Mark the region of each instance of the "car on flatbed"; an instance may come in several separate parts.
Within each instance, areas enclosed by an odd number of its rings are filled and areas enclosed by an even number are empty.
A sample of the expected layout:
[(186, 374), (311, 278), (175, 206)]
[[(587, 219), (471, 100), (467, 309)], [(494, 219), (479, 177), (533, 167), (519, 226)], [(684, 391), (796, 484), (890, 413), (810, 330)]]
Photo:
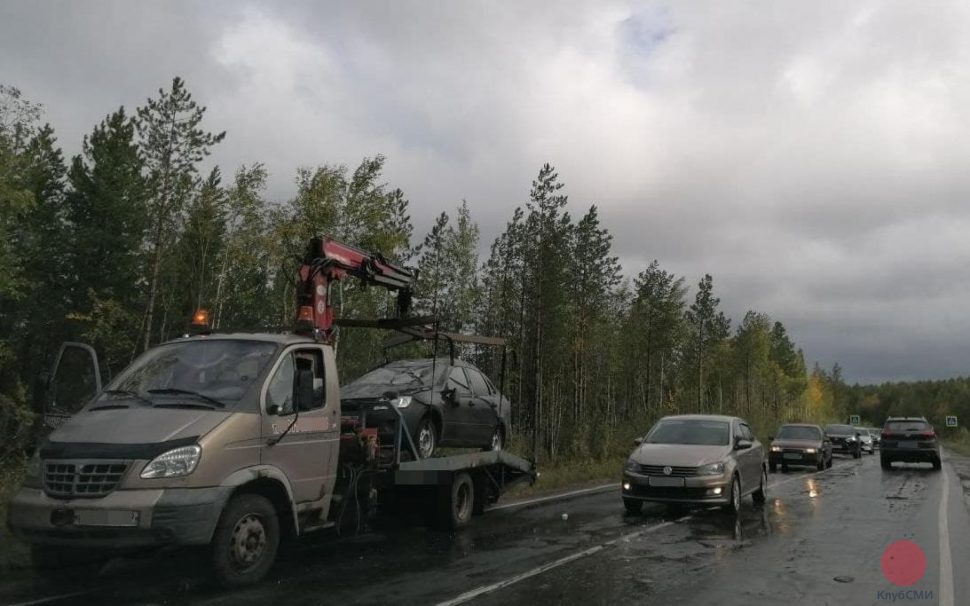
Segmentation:
[(502, 450), (509, 434), (510, 404), (488, 377), (472, 364), (460, 360), (443, 357), (439, 358), (409, 359), (392, 361), (365, 374), (340, 388), (344, 414), (353, 414), (364, 405), (371, 405), (365, 425), (377, 427), (382, 436), (389, 436), (398, 422), (398, 414), (389, 407), (397, 408), (404, 420), (420, 457), (429, 459), (439, 447), (476, 448), (487, 450)]
[(714, 415), (680, 415), (661, 418), (644, 437), (636, 439), (636, 447), (622, 468), (622, 500), (628, 513), (638, 513), (645, 501), (690, 505), (718, 505), (735, 512), (740, 510), (742, 497), (750, 495), (755, 503), (762, 503), (766, 500), (767, 482), (767, 462), (762, 445), (744, 420), (737, 417)]
[(769, 470), (774, 473), (779, 465), (784, 473), (790, 466), (809, 466), (822, 470), (832, 466), (832, 444), (820, 426), (811, 424), (785, 424), (780, 427), (776, 436), (770, 438), (769, 463)]
[(852, 425), (836, 424), (830, 424), (823, 427), (826, 436), (827, 436), (832, 444), (833, 452), (837, 453), (848, 454), (855, 458), (860, 458), (862, 453), (862, 447), (860, 439), (860, 434)]
[(889, 417), (886, 422), (881, 433), (880, 460), (882, 468), (888, 470), (894, 462), (930, 462), (935, 470), (940, 470), (942, 466), (940, 444), (934, 428), (924, 417)]

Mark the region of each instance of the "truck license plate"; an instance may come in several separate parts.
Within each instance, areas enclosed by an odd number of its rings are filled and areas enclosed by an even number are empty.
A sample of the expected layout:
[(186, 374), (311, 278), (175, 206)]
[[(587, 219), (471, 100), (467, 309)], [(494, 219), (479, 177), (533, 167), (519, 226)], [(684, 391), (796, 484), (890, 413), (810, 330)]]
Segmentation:
[(649, 479), (649, 486), (666, 487), (682, 487), (686, 484), (683, 478), (671, 477), (655, 477), (651, 476)]
[(95, 510), (86, 510), (80, 509), (74, 511), (74, 525), (79, 526), (133, 527), (137, 527), (139, 522), (139, 512), (135, 511)]

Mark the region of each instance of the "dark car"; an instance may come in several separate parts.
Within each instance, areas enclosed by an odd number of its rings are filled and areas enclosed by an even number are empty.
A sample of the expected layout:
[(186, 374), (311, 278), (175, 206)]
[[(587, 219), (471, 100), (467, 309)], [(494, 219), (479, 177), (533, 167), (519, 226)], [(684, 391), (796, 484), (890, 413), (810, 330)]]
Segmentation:
[(622, 498), (626, 510), (631, 513), (639, 512), (644, 501), (694, 505), (720, 505), (735, 512), (740, 509), (742, 496), (751, 495), (755, 503), (765, 503), (767, 486), (767, 471), (764, 450), (747, 423), (740, 418), (715, 415), (681, 415), (661, 418), (644, 438), (636, 440), (637, 447), (623, 467)]
[(367, 404), (366, 425), (377, 428), (382, 442), (393, 439), (397, 416), (389, 407), (396, 407), (401, 413), (420, 458), (430, 458), (438, 447), (470, 447), (501, 451), (508, 435), (510, 422), (510, 403), (481, 371), (471, 364), (462, 361), (440, 358), (435, 361), (431, 359), (415, 359), (394, 361), (369, 372), (341, 388), (342, 413), (347, 416), (358, 416), (363, 404)]
[(855, 458), (861, 458), (862, 446), (859, 433), (857, 429), (851, 425), (831, 424), (824, 427), (825, 435), (831, 440), (833, 452), (852, 455)]
[(832, 445), (820, 426), (808, 424), (785, 424), (779, 428), (777, 436), (770, 438), (771, 444), (769, 455), (769, 468), (774, 473), (780, 463), (783, 472), (787, 470), (789, 466), (811, 466), (821, 470), (832, 466)]
[(880, 461), (883, 469), (890, 469), (893, 462), (927, 462), (932, 463), (934, 469), (938, 470), (942, 469), (939, 440), (933, 427), (922, 417), (890, 417), (886, 422), (882, 431), (880, 450)]

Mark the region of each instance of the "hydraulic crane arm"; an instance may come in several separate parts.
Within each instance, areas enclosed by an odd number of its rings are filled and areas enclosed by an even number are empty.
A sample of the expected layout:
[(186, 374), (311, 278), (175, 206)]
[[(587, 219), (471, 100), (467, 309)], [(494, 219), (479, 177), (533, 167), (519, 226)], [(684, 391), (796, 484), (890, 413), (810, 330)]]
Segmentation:
[(340, 243), (328, 237), (313, 237), (310, 242), (298, 272), (297, 291), (297, 323), (301, 330), (314, 332), (321, 339), (328, 342), (332, 341), (334, 323), (333, 310), (330, 300), (330, 285), (349, 275), (366, 283), (381, 286), (397, 293), (397, 310), (399, 318), (405, 316), (410, 307), (414, 284), (417, 277), (416, 270), (389, 262), (381, 254), (368, 252), (356, 247)]

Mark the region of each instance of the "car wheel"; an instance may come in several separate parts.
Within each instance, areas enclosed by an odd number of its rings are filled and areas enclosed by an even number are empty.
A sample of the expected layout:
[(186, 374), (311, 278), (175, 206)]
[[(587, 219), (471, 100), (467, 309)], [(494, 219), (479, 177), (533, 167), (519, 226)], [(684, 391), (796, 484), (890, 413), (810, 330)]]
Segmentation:
[(760, 483), (759, 487), (752, 495), (753, 502), (756, 504), (761, 504), (765, 503), (767, 495), (767, 487), (768, 483), (767, 472), (763, 467), (762, 469)]
[(492, 435), (489, 445), (483, 448), (483, 451), (500, 451), (504, 449), (504, 431), (501, 424), (496, 426), (496, 427)]
[(735, 514), (739, 513), (741, 506), (741, 488), (739, 478), (735, 475), (732, 482), (730, 498), (730, 502), (722, 507), (727, 511)]
[(938, 471), (942, 469), (942, 462), (940, 458), (937, 458), (932, 461), (933, 469)]
[(827, 469), (831, 469), (833, 465), (833, 461), (834, 457), (830, 455), (827, 461), (826, 466)]
[(782, 473), (788, 473), (789, 471), (789, 467), (787, 464), (783, 463), (782, 462), (781, 467)]
[(280, 528), (276, 510), (269, 500), (258, 494), (243, 494), (233, 498), (222, 513), (211, 543), (213, 568), (218, 581), (227, 588), (241, 587), (257, 582), (269, 571), (275, 560), (280, 540)]
[(437, 444), (437, 436), (435, 427), (430, 417), (425, 417), (419, 424), (417, 430), (415, 444), (417, 449), (419, 458), (424, 459), (431, 458), (436, 450)]
[(858, 459), (861, 458), (861, 450), (859, 449), (855, 449), (857, 450), (854, 450), (852, 455), (854, 459)]
[(818, 471), (823, 471), (826, 467), (826, 463), (824, 457), (818, 461), (816, 466)]
[(637, 514), (641, 513), (643, 502), (637, 499), (633, 499), (624, 497), (623, 502), (626, 512), (630, 514)]
[(886, 470), (890, 470), (892, 462), (888, 457), (882, 456), (881, 455), (880, 460), (880, 461), (882, 469)]
[(769, 468), (771, 473), (776, 473), (777, 471), (777, 464), (775, 463), (769, 463)]

